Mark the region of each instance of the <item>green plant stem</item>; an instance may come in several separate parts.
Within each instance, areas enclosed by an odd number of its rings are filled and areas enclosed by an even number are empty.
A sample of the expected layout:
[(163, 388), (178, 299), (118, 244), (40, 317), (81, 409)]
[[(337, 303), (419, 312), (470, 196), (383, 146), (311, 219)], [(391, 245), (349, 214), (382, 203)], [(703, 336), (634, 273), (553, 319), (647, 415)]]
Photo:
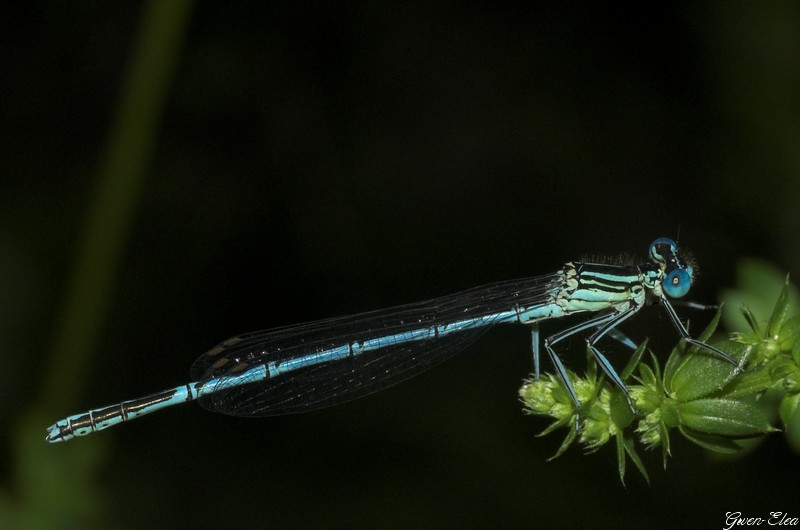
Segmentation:
[(50, 349), (50, 359), (41, 394), (41, 404), (45, 409), (55, 403), (65, 406), (76, 401), (79, 392), (84, 388), (90, 362), (109, 304), (142, 190), (145, 174), (152, 158), (158, 128), (171, 80), (180, 51), (193, 0), (153, 0), (144, 7), (135, 50), (123, 85), (116, 118), (109, 136), (109, 143), (99, 170), (97, 186), (76, 245), (76, 249)]

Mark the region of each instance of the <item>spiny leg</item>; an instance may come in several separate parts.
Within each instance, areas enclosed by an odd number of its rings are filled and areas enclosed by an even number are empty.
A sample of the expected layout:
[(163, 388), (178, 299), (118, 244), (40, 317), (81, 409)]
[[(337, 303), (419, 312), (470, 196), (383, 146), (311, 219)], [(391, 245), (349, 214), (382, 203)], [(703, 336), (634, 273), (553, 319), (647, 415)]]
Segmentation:
[(581, 405), (574, 388), (569, 378), (565, 368), (558, 355), (553, 348), (553, 345), (571, 336), (581, 332), (589, 328), (602, 326), (609, 321), (615, 318), (616, 314), (612, 313), (595, 317), (587, 321), (567, 329), (545, 339), (544, 344), (550, 358), (553, 363), (560, 378), (563, 382), (572, 401), (576, 409), (575, 420), (577, 429), (579, 420), (578, 418)]
[(625, 385), (611, 364), (595, 345), (603, 336), (612, 331), (620, 324), (635, 314), (642, 306), (634, 306), (626, 310), (616, 314), (612, 314), (612, 318), (603, 325), (598, 328), (598, 330), (586, 339), (587, 345), (601, 368), (608, 378), (622, 391), (631, 410), (635, 415), (635, 411), (629, 393)]
[(538, 323), (531, 324), (531, 336), (533, 357), (534, 373), (534, 379), (539, 381), (540, 375), (540, 333)]
[[(534, 375), (534, 380), (539, 380), (540, 376), (540, 331), (538, 323), (533, 323), (531, 326), (531, 340), (533, 357)], [(616, 328), (612, 328), (606, 331), (608, 337), (633, 350), (637, 349), (637, 344)], [(597, 330), (601, 330), (601, 326), (597, 326)]]
[[(669, 302), (665, 297), (661, 297), (660, 300), (670, 318), (678, 332), (685, 341), (691, 345), (705, 349), (725, 360), (736, 367), (737, 372), (742, 371), (742, 365), (725, 353), (714, 347), (704, 342), (698, 340), (691, 337), (688, 331)], [(741, 362), (744, 363), (746, 359), (746, 355)]]
[(674, 300), (672, 303), (673, 305), (703, 311), (711, 310), (715, 310), (719, 308), (719, 305), (715, 304), (702, 304), (697, 302), (680, 300)]

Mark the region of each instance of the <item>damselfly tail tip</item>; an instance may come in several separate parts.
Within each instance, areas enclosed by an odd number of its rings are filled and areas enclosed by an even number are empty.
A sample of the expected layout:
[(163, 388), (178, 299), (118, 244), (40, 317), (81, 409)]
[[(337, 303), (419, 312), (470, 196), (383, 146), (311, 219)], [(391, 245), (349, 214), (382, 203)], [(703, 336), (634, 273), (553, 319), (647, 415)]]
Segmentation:
[(44, 440), (48, 443), (59, 443), (65, 441), (66, 439), (62, 434), (58, 424), (54, 424), (47, 428), (47, 434)]

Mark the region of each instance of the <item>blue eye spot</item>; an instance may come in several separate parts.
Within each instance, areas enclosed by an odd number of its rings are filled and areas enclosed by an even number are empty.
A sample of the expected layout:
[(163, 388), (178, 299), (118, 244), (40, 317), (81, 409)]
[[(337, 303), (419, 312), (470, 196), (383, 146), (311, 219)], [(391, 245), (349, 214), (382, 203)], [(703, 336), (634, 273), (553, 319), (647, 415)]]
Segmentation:
[(667, 274), (662, 284), (663, 291), (671, 298), (680, 298), (687, 294), (691, 286), (691, 276), (685, 269), (675, 269)]

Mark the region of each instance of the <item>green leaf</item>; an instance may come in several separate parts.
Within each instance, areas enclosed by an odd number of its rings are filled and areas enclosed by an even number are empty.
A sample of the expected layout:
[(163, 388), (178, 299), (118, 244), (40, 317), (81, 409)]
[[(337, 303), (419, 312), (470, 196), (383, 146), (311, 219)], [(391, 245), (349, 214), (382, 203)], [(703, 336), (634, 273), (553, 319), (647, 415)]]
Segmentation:
[[(672, 350), (664, 366), (663, 380), (665, 389), (668, 393), (672, 392), (671, 382), (674, 373), (685, 356), (684, 347), (683, 343), (680, 340)], [(653, 365), (657, 367), (657, 362)]]
[(634, 416), (623, 393), (619, 391), (612, 393), (609, 404), (609, 409), (611, 420), (618, 429), (621, 430), (629, 426), (634, 421)]
[[(692, 360), (698, 352), (702, 352), (702, 355), (714, 355), (709, 352), (699, 348), (693, 347), (686, 351), (682, 340), (673, 350), (665, 365), (664, 376), (664, 385), (668, 392), (673, 393), (675, 390), (675, 375), (682, 370), (684, 365)], [(714, 332), (719, 322), (722, 312), (722, 307), (720, 307), (713, 319), (697, 339), (701, 342), (706, 342)]]
[(800, 453), (800, 414), (796, 413), (785, 426), (785, 435), (787, 443), (798, 453)]
[(711, 451), (727, 454), (733, 454), (741, 451), (741, 447), (729, 438), (715, 435), (706, 434), (695, 432), (681, 426), (679, 430), (685, 438), (699, 446)]
[(561, 445), (557, 451), (553, 456), (548, 459), (548, 461), (554, 460), (563, 454), (572, 444), (576, 440), (577, 436), (577, 432), (574, 420), (573, 422), (571, 422), (570, 430)]
[[(681, 361), (674, 370), (671, 380), (667, 381), (671, 395), (676, 399), (682, 402), (688, 402), (708, 395), (713, 392), (722, 388), (736, 375), (736, 368), (729, 363), (710, 352), (697, 348), (691, 348), (689, 353)], [(737, 361), (749, 353), (751, 346), (730, 340), (725, 340), (715, 345)]]
[(615, 440), (616, 444), (616, 450), (618, 462), (618, 473), (621, 481), (624, 486), (625, 482), (626, 461), (624, 443), (623, 437), (618, 435)]
[(775, 359), (766, 365), (765, 367), (768, 372), (775, 388), (782, 388), (788, 391), (793, 390), (792, 385), (793, 380), (797, 379), (797, 375), (800, 369), (795, 363), (788, 359), (782, 357)]
[[(643, 476), (649, 485), (649, 476), (644, 466), (644, 465), (635, 449), (634, 437), (630, 436), (625, 436), (623, 432), (617, 436), (618, 444), (621, 439), (624, 450), (631, 459), (631, 460)], [(621, 472), (621, 479), (623, 478), (624, 472), (624, 464), (623, 462)]]
[(668, 458), (671, 454), (671, 444), (669, 434), (669, 430), (667, 426), (662, 422), (659, 426), (660, 437), (662, 450), (662, 454), (663, 466), (665, 470), (667, 468), (667, 464)]
[[(764, 337), (764, 333), (762, 331), (757, 319), (748, 306), (744, 305), (741, 308), (741, 313), (748, 325), (751, 329), (753, 334), (759, 339)], [(746, 337), (747, 333), (743, 333)]]
[(789, 291), (790, 287), (788, 274), (787, 274), (783, 287), (780, 292), (770, 319), (768, 329), (768, 338), (775, 340), (778, 340), (779, 333), (783, 325), (786, 320), (789, 309)]
[(772, 386), (773, 380), (769, 371), (766, 367), (760, 367), (757, 369), (752, 369), (737, 375), (722, 389), (721, 396), (730, 399), (742, 397), (757, 394), (764, 391)]
[(673, 399), (666, 399), (661, 402), (659, 410), (660, 410), (660, 421), (668, 428), (672, 428), (677, 427), (680, 423), (680, 418), (679, 411), (680, 403)]
[(620, 374), (621, 379), (624, 381), (628, 379), (633, 372), (636, 367), (639, 363), (647, 347), (648, 339), (645, 339), (636, 349), (633, 354), (631, 358), (625, 367)]
[(798, 408), (800, 405), (800, 393), (786, 394), (781, 401), (779, 407), (779, 415), (782, 423), (787, 428), (791, 425), (798, 413)]
[[(739, 306), (746, 305), (752, 312), (757, 321), (766, 322), (774, 312), (775, 301), (781, 291), (786, 285), (786, 277), (784, 272), (775, 266), (765, 261), (751, 258), (747, 258), (737, 261), (737, 289), (724, 292), (723, 297), (728, 306), (724, 312), (723, 321), (727, 329), (734, 331), (750, 332), (749, 328), (745, 320), (738, 311)], [(788, 314), (800, 314), (800, 305), (798, 305), (798, 293), (796, 288), (790, 283), (788, 293), (789, 303)]]
[(574, 420), (570, 417), (566, 417), (557, 420), (553, 422), (547, 427), (543, 431), (536, 435), (538, 437), (543, 437), (550, 434), (556, 430), (567, 425)]
[(664, 389), (662, 383), (663, 380), (660, 367), (658, 360), (654, 354), (651, 351), (651, 359), (653, 368), (653, 372), (656, 380), (657, 388), (663, 392)]
[(656, 375), (653, 371), (648, 365), (644, 364), (639, 364), (639, 371), (640, 375), (639, 380), (643, 386), (653, 389), (657, 387), (658, 380)]
[(737, 400), (725, 399), (699, 399), (686, 403), (682, 403), (678, 410), (681, 425), (689, 429), (702, 433), (733, 437), (743, 437), (766, 433), (774, 430), (770, 425), (761, 410), (753, 404)]
[(792, 351), (792, 350), (796, 344), (800, 343), (800, 315), (797, 315), (785, 321), (778, 334), (778, 343), (781, 351)]
[(719, 323), (721, 317), (724, 304), (722, 304), (717, 311), (711, 321), (697, 339), (701, 342), (707, 342), (710, 338), (716, 329)]
[(585, 351), (587, 362), (586, 375), (585, 379), (592, 381), (597, 381), (598, 375), (597, 376), (598, 368), (597, 364), (595, 361), (594, 355), (590, 347), (587, 344)]

